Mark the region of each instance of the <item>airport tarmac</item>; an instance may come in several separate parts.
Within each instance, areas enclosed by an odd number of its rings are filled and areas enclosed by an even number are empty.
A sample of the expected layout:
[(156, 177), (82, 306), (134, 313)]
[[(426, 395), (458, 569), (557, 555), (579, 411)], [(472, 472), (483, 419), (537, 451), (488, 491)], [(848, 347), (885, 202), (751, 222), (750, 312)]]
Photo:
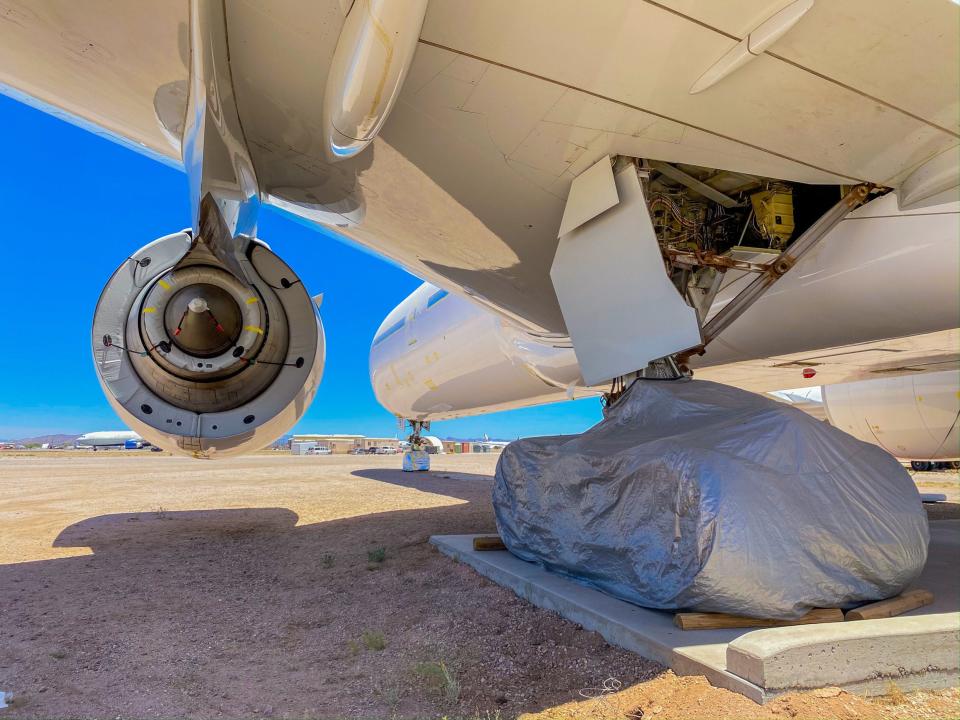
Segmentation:
[[(531, 605), (428, 545), (430, 535), (494, 532), (489, 494), (496, 455), (437, 456), (430, 474), (403, 474), (399, 456), (293, 456), (278, 452), (210, 463), (141, 452), (96, 453), (0, 453), (0, 690), (13, 693), (13, 704), (0, 717), (276, 717), (623, 718), (640, 709), (655, 718), (858, 718), (955, 717), (960, 697), (958, 690), (903, 694), (894, 686), (886, 696), (869, 700), (844, 693), (790, 693), (761, 706), (735, 693), (710, 686), (703, 677), (678, 677), (655, 663), (607, 644), (601, 637)], [(923, 492), (944, 492), (957, 501), (956, 474), (920, 474)], [(954, 514), (956, 504), (939, 511)]]

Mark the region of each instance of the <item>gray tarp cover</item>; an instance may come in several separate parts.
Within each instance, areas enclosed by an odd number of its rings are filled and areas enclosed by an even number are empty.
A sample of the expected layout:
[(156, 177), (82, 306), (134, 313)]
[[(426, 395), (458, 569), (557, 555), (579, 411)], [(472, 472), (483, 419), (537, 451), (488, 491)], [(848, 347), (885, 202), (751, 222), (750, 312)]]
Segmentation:
[(839, 607), (894, 596), (917, 577), (926, 561), (929, 534), (926, 515), (911, 477), (892, 456), (796, 409), (753, 393), (710, 382), (691, 380), (665, 381), (640, 380), (608, 411), (602, 421), (581, 435), (531, 438), (509, 444), (497, 466), (493, 500), (500, 535), (511, 553), (646, 607), (724, 612), (759, 617), (794, 618), (814, 607)]

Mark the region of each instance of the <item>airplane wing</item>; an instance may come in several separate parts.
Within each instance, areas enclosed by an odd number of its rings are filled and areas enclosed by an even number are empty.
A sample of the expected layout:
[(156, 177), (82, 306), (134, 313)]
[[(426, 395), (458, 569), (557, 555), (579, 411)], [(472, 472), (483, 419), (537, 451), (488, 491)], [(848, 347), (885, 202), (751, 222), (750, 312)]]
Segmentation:
[[(225, 7), (236, 105), (264, 200), (298, 216), (325, 224), (446, 289), (464, 294), (538, 332), (563, 335), (566, 329), (549, 275), (567, 192), (573, 179), (603, 156), (619, 154), (802, 183), (849, 184), (864, 180), (896, 188), (919, 167), (958, 146), (959, 6), (949, 0), (808, 2), (798, 18), (787, 0), (738, 0), (721, 4), (690, 0), (508, 1), (430, 0), (413, 61), (398, 101), (373, 146), (352, 161), (332, 165), (325, 159), (321, 121), (325, 78), (350, 2), (305, 0), (231, 0)], [(133, 3), (104, 0), (3, 0), (0, 4), (0, 90), (172, 164), (180, 164), (190, 62), (188, 3), (156, 0)]]

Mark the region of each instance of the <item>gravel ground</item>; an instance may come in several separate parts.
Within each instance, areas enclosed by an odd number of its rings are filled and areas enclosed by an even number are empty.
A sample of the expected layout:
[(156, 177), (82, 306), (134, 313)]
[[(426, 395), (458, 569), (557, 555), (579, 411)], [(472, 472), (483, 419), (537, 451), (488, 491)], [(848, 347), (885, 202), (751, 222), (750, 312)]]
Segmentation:
[[(538, 718), (617, 718), (645, 716), (663, 718), (815, 717), (819, 718), (956, 717), (958, 692), (900, 694), (894, 687), (887, 697), (870, 701), (843, 693), (792, 694), (762, 707), (695, 677), (678, 678), (655, 663), (607, 645), (603, 639), (530, 604), (438, 553), (426, 541), (431, 534), (495, 531), (489, 496), (495, 456), (435, 457), (432, 473), (412, 475), (397, 471), (400, 457), (296, 457), (274, 454), (208, 463), (145, 453), (51, 453), (0, 453), (0, 688), (15, 695), (0, 717), (161, 717)], [(620, 692), (603, 693), (605, 679), (616, 678)]]

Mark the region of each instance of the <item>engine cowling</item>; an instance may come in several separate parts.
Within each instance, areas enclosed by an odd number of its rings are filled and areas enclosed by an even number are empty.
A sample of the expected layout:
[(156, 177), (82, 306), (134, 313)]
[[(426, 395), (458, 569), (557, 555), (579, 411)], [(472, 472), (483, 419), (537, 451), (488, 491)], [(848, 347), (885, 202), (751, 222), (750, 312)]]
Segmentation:
[(879, 445), (898, 458), (909, 460), (960, 460), (960, 375), (955, 369), (824, 386), (822, 392), (824, 406), (831, 423), (861, 440)]
[(95, 367), (107, 399), (128, 426), (159, 447), (185, 455), (207, 458), (231, 456), (263, 448), (292, 427), (306, 412), (319, 386), (325, 358), (324, 332), (315, 305), (295, 273), (262, 242), (241, 237), (228, 264), (186, 231), (157, 239), (128, 258), (111, 277), (99, 299), (93, 321), (92, 342)]

